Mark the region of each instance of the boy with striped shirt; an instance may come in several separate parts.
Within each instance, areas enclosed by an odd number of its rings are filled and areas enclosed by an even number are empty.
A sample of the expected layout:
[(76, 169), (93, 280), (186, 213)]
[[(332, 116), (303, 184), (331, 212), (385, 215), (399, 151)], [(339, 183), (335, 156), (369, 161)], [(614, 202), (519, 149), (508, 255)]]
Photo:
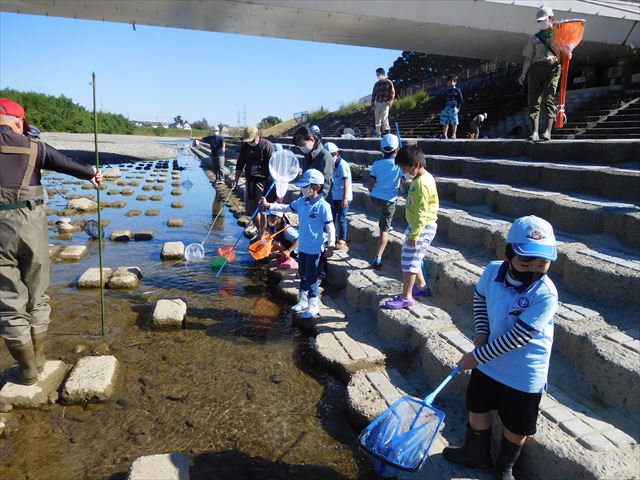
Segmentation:
[(497, 410), (503, 425), (503, 436), (495, 466), (495, 477), (500, 480), (514, 480), (512, 471), (527, 436), (535, 434), (540, 400), (545, 389), (553, 338), (553, 319), (558, 307), (558, 293), (553, 283), (546, 275), (551, 263), (557, 259), (555, 236), (551, 225), (543, 219), (533, 216), (518, 218), (509, 229), (504, 261), (494, 261), (487, 266), (476, 287), (474, 297), (475, 336), (473, 342), (476, 349), (464, 355), (459, 364), (462, 370), (473, 369), (466, 396), (469, 419), (464, 446), (460, 448), (446, 448), (443, 453), (444, 459), (473, 468), (488, 470), (492, 467), (490, 448), (491, 432), (491, 410)]

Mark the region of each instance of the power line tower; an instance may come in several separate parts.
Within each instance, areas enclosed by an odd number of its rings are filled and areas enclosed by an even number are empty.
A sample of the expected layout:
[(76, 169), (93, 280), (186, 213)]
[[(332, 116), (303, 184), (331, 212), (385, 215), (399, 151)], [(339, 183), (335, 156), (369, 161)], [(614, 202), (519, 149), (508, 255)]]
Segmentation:
[(239, 109), (237, 112), (237, 127), (240, 128), (241, 126), (241, 114)]
[(243, 106), (243, 127), (246, 127), (247, 125), (247, 106), (245, 103)]

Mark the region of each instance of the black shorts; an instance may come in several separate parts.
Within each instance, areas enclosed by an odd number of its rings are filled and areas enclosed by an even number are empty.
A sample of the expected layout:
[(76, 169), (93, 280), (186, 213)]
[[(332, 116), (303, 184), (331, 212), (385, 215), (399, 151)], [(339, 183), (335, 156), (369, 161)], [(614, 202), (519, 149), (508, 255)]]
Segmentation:
[(486, 375), (477, 369), (473, 369), (467, 390), (466, 399), (468, 411), (475, 413), (485, 413), (496, 409), (505, 428), (518, 435), (533, 435), (536, 431), (536, 425), (539, 409), (539, 405), (542, 395), (541, 393), (530, 393), (519, 391), (501, 383)]

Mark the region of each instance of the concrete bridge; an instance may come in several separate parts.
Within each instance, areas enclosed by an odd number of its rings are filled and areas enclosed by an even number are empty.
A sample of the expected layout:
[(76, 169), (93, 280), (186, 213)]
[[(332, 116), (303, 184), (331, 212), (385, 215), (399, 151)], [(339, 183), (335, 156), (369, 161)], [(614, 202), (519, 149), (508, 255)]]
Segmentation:
[[(456, 1), (434, 0), (381, 0), (359, 1), (325, 0), (221, 0), (212, 1), (192, 0), (148, 0), (142, 1), (120, 0), (1, 0), (0, 11), (39, 15), (129, 23), (133, 25), (145, 25), (192, 29), (404, 50), (467, 57), (520, 60), (522, 48), (528, 36), (536, 30), (534, 15), (543, 0), (472, 0)], [(640, 45), (640, 10), (637, 2), (624, 0), (558, 0), (548, 3), (553, 7), (557, 19), (582, 18), (588, 20), (584, 41), (573, 58), (582, 62), (608, 64)]]

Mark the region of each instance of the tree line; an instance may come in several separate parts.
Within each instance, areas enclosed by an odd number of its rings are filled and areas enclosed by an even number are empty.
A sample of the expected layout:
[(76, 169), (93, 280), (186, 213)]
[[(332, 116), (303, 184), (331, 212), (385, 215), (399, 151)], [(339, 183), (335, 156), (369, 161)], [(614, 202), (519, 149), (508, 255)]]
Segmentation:
[[(63, 95), (57, 97), (35, 92), (23, 92), (12, 89), (6, 88), (0, 90), (0, 97), (10, 98), (23, 106), (30, 125), (34, 126), (43, 131), (54, 132), (93, 133), (93, 113)], [(134, 132), (134, 126), (124, 115), (102, 112), (98, 112), (98, 129), (99, 133), (130, 134)]]

